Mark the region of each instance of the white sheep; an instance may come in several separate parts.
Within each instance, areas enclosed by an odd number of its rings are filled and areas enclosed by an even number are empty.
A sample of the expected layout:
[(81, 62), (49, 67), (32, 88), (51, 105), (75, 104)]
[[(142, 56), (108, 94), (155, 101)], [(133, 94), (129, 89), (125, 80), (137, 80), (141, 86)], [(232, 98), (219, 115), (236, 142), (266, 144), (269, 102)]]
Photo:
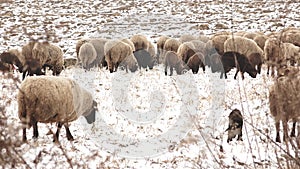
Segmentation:
[(128, 68), (133, 72), (137, 70), (138, 66), (137, 65), (137, 61), (133, 54), (132, 48), (127, 44), (119, 40), (111, 40), (107, 42), (104, 47), (105, 57), (106, 62), (107, 62), (110, 73), (117, 71), (118, 66), (122, 63), (123, 63), (126, 69), (126, 73), (128, 70)]
[(37, 124), (38, 122), (45, 123), (58, 123), (58, 128), (56, 133), (54, 136), (54, 141), (58, 141), (59, 134), (60, 128), (64, 125), (66, 129), (66, 132), (68, 140), (74, 140), (69, 129), (69, 123), (75, 120), (80, 116), (84, 116), (89, 124), (95, 122), (95, 113), (97, 104), (94, 100), (90, 92), (79, 86), (79, 84), (73, 80), (64, 77), (46, 76), (27, 77), (22, 83), (18, 93), (17, 99), (18, 105), (18, 114), (21, 121), (24, 124), (23, 129), (23, 141), (27, 141), (26, 132), (26, 127), (30, 127), (33, 126), (33, 137), (36, 138), (38, 137), (38, 131)]
[(236, 52), (246, 56), (249, 60), (251, 64), (255, 67), (256, 67), (257, 72), (260, 73), (261, 72), (261, 68), (263, 61), (264, 53), (262, 49), (256, 44), (256, 42), (250, 39), (242, 37), (237, 36), (235, 37), (231, 37), (224, 42), (224, 52)]
[(81, 47), (80, 46), (79, 53), (78, 57), (80, 61), (79, 63), (83, 66), (83, 68), (88, 70), (92, 67), (92, 63), (94, 62), (97, 57), (97, 53), (95, 48), (94, 47), (91, 43), (87, 42), (88, 43), (84, 43)]

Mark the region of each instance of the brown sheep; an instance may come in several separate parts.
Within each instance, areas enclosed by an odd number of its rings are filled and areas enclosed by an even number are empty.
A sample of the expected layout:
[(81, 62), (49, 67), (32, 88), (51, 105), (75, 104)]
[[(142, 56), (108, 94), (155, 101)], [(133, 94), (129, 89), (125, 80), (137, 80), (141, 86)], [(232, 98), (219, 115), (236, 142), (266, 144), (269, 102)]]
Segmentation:
[(85, 43), (81, 46), (79, 50), (78, 61), (81, 61), (77, 63), (80, 63), (84, 69), (90, 70), (91, 66), (92, 68), (92, 63), (94, 63), (94, 61), (95, 61), (97, 57), (97, 53), (95, 48), (94, 47), (90, 42), (87, 42)]
[(205, 72), (205, 56), (201, 53), (195, 53), (194, 55), (190, 57), (187, 63), (188, 68), (192, 69), (192, 72), (195, 74), (197, 74), (199, 70), (199, 67), (202, 67), (203, 72)]
[(219, 54), (219, 55), (223, 55), (224, 53), (224, 44), (226, 40), (230, 38), (230, 36), (226, 35), (220, 35), (218, 36), (214, 36), (211, 40), (212, 45)]
[(178, 54), (173, 51), (167, 51), (165, 57), (165, 63), (164, 61), (165, 67), (165, 74), (167, 77), (167, 69), (169, 65), (170, 69), (170, 76), (174, 75), (173, 74), (173, 68), (175, 68), (177, 74), (180, 75), (184, 72), (183, 71), (185, 68), (183, 64), (183, 61), (176, 55)]
[(135, 51), (142, 49), (146, 49), (147, 50), (149, 46), (149, 41), (148, 41), (146, 36), (142, 35), (133, 35), (130, 39), (133, 43), (135, 47)]
[(186, 43), (182, 43), (179, 47), (177, 51), (177, 56), (185, 63), (187, 63), (190, 57), (194, 55), (195, 53), (194, 48), (195, 50), (195, 47), (193, 43), (191, 42), (184, 42)]
[(3, 52), (0, 56), (0, 60), (3, 64), (4, 63), (12, 65), (9, 67), (13, 67), (13, 65), (17, 66), (20, 73), (24, 72), (23, 71), (23, 67), (25, 60), (25, 59), (22, 54), (18, 49), (12, 49), (6, 52)]
[(258, 35), (256, 36), (255, 36), (253, 40), (254, 40), (261, 49), (264, 50), (265, 43), (268, 38), (266, 35)]

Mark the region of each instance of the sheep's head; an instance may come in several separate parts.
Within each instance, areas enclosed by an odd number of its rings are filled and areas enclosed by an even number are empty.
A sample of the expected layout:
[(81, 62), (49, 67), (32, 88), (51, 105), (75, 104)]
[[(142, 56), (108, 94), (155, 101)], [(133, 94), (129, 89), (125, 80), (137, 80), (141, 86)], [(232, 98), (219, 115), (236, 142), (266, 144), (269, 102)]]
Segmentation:
[(89, 109), (89, 113), (86, 114), (89, 114), (84, 116), (88, 123), (89, 124), (93, 123), (94, 121), (95, 123), (95, 114), (98, 109), (97, 107), (97, 103), (98, 102), (94, 101), (93, 102), (91, 109)]
[(24, 72), (28, 71), (30, 75), (36, 74), (37, 75), (45, 75), (44, 71), (43, 73), (41, 69), (42, 69), (42, 66), (41, 66), (39, 61), (35, 59), (27, 59), (25, 64), (22, 70)]
[(245, 72), (247, 72), (252, 78), (256, 78), (257, 72), (258, 71), (254, 68), (256, 67), (254, 67), (249, 63), (250, 64), (246, 64), (245, 68)]
[(134, 63), (132, 63), (129, 67), (129, 68), (131, 72), (135, 72), (138, 68), (138, 66), (136, 62)]

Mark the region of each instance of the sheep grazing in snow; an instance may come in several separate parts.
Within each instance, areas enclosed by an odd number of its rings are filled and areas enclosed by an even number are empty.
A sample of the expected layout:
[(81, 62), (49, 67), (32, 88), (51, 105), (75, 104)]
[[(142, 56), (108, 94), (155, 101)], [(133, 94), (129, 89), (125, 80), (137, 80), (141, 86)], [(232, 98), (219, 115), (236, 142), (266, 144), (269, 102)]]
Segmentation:
[(297, 61), (299, 65), (300, 57), (300, 47), (294, 45), (290, 43), (281, 43), (283, 42), (276, 38), (269, 38), (266, 42), (264, 50), (265, 56), (265, 60), (267, 64), (267, 74), (269, 74), (270, 66), (271, 68), (271, 75), (274, 76), (275, 72), (274, 68), (276, 67), (278, 69), (281, 67), (286, 66), (289, 61), (292, 66), (296, 63)]
[(127, 38), (123, 38), (125, 39), (121, 39), (121, 41), (127, 44), (131, 47), (132, 51), (135, 51), (135, 47), (133, 42), (129, 39)]
[(145, 49), (147, 50), (149, 46), (149, 41), (148, 41), (146, 36), (142, 35), (133, 35), (130, 39), (133, 43), (135, 47), (135, 50)]
[[(299, 111), (300, 99), (299, 91), (300, 93), (300, 82), (299, 69), (295, 68), (292, 68), (297, 70), (291, 70), (286, 70), (287, 74), (278, 78), (270, 89), (269, 92), (269, 98), (270, 114), (274, 117), (276, 129), (276, 142), (281, 142), (279, 133), (280, 129), (280, 121), (282, 121), (283, 129), (283, 140), (287, 141), (288, 135), (288, 121), (292, 119), (293, 121), (293, 127), (291, 133), (291, 137), (295, 137), (295, 132), (296, 122), (300, 123), (299, 119), (300, 115)], [(300, 148), (300, 132), (298, 129), (297, 142), (298, 148)]]
[(258, 35), (256, 36), (255, 36), (253, 40), (254, 40), (261, 49), (264, 50), (265, 43), (268, 38), (266, 35)]
[(81, 39), (77, 41), (76, 46), (76, 51), (78, 62), (82, 62), (79, 59), (79, 52), (80, 48), (83, 44), (88, 42), (92, 44), (94, 47), (97, 53), (97, 56), (93, 63), (92, 62), (91, 67), (95, 67), (96, 66), (100, 67), (103, 66), (103, 67), (107, 65), (105, 61), (104, 54), (104, 46), (108, 39), (102, 38), (91, 38), (87, 39)]
[(70, 58), (64, 58), (64, 69), (69, 68), (76, 65), (77, 61), (77, 59), (72, 57), (68, 57)]
[(138, 63), (140, 70), (142, 66), (144, 68), (150, 67), (149, 68), (149, 69), (153, 69), (154, 64), (154, 60), (148, 51), (144, 49), (141, 49), (136, 51), (135, 50), (134, 55)]
[(132, 48), (127, 44), (119, 40), (111, 40), (107, 42), (104, 47), (105, 57), (106, 62), (107, 62), (110, 73), (117, 71), (117, 69), (121, 63), (123, 63), (126, 69), (126, 72), (128, 72), (128, 67), (132, 73), (136, 71), (138, 67), (136, 58), (134, 57)]
[(95, 60), (97, 56), (97, 53), (94, 47), (91, 43), (87, 42), (88, 43), (84, 43), (80, 48), (79, 51), (78, 60), (80, 60), (79, 64), (81, 64), (84, 69), (90, 70), (90, 69), (92, 66), (92, 64)]
[(172, 51), (167, 51), (165, 56), (165, 60), (164, 65), (165, 63), (165, 75), (167, 75), (167, 69), (169, 65), (170, 69), (170, 76), (174, 75), (173, 74), (173, 68), (175, 68), (177, 74), (180, 75), (182, 74), (185, 68), (184, 64), (183, 66), (183, 61), (178, 57), (176, 52)]
[(54, 122), (58, 124), (58, 128), (56, 133), (54, 136), (54, 141), (58, 141), (59, 133), (62, 126), (65, 126), (68, 140), (74, 140), (69, 129), (69, 123), (79, 118), (80, 115), (84, 116), (89, 124), (93, 123), (95, 120), (95, 113), (97, 109), (97, 104), (94, 100), (90, 92), (81, 87), (73, 80), (66, 78), (62, 77), (48, 76), (37, 76), (35, 77), (29, 77), (25, 79), (22, 83), (18, 93), (17, 99), (18, 103), (18, 114), (21, 121), (24, 125), (23, 130), (23, 141), (27, 141), (26, 132), (26, 127), (30, 127), (33, 126), (33, 137), (36, 138), (39, 136), (37, 124), (38, 122), (45, 123), (52, 123)]
[(223, 76), (223, 72), (225, 74), (225, 78), (227, 78), (227, 74), (226, 73), (230, 71), (232, 68), (236, 67), (237, 69), (236, 73), (235, 74), (234, 79), (236, 79), (238, 73), (240, 70), (242, 77), (243, 80), (244, 78), (244, 72), (246, 72), (253, 78), (255, 78), (257, 74), (257, 72), (255, 68), (250, 62), (248, 58), (246, 56), (236, 52), (226, 52), (221, 56), (222, 66), (223, 64), (223, 69), (221, 69), (221, 73), (220, 78), (224, 77)]
[[(264, 53), (262, 49), (257, 45), (255, 41), (242, 37), (231, 37), (224, 42), (224, 52), (236, 52), (241, 54), (247, 57), (252, 65), (255, 67), (256, 67), (257, 72), (260, 73), (261, 71), (261, 65), (262, 67)], [(250, 56), (252, 57), (250, 60)]]
[(180, 35), (179, 42), (183, 43), (188, 42), (193, 40), (197, 40), (197, 38), (195, 36), (187, 34), (185, 34), (181, 36)]
[(299, 47), (300, 47), (300, 29), (298, 28), (299, 29), (295, 28), (289, 28), (285, 30), (284, 30), (282, 34), (280, 32), (280, 34), (278, 38), (280, 38), (283, 42), (287, 43), (291, 43)]
[(164, 45), (166, 41), (167, 40), (171, 37), (166, 36), (162, 36), (158, 39), (157, 44), (157, 60), (156, 58), (158, 65), (160, 62), (160, 60), (164, 61), (163, 53)]
[(227, 142), (229, 143), (234, 138), (237, 136), (238, 136), (237, 140), (241, 140), (242, 142), (242, 132), (243, 122), (243, 118), (241, 113), (240, 110), (236, 109), (235, 109), (230, 113), (229, 118), (229, 124), (227, 129), (225, 130), (228, 131), (228, 137)]
[(177, 51), (177, 56), (185, 63), (187, 63), (190, 57), (194, 55), (195, 53), (194, 48), (195, 50), (195, 47), (193, 43), (191, 42), (184, 42), (186, 43), (182, 43), (179, 47)]
[(207, 43), (212, 43), (210, 44), (214, 47), (214, 51), (215, 50), (220, 54), (218, 55), (223, 55), (224, 53), (224, 44), (226, 40), (230, 38), (230, 36), (226, 35), (218, 35), (220, 36), (215, 36), (210, 40), (212, 41)]
[(149, 42), (147, 50), (151, 57), (157, 62), (156, 54), (155, 47), (149, 40)]
[(192, 68), (192, 72), (195, 74), (197, 74), (199, 70), (199, 67), (202, 67), (203, 72), (205, 72), (205, 56), (201, 53), (195, 53), (194, 55), (190, 57), (187, 63), (187, 65), (191, 70)]
[(165, 53), (168, 51), (172, 51), (177, 52), (179, 47), (181, 44), (177, 39), (171, 38), (169, 39), (167, 39), (164, 45), (164, 48), (163, 49)]
[(5, 72), (10, 72), (11, 70), (12, 69), (10, 64), (5, 63), (1, 61), (0, 62), (0, 71)]
[[(216, 53), (209, 55), (208, 61), (209, 59), (209, 61), (212, 73), (218, 72), (222, 72), (223, 71), (223, 67), (221, 59), (221, 55), (217, 54), (219, 53)], [(207, 58), (205, 58), (205, 62), (207, 59)]]
[(13, 67), (14, 64), (17, 68), (18, 67), (19, 72), (22, 73), (23, 71), (23, 67), (25, 60), (25, 59), (22, 54), (20, 50), (16, 49), (11, 49), (6, 52), (3, 52), (0, 56), (0, 61), (5, 64), (9, 64), (10, 66), (8, 67)]

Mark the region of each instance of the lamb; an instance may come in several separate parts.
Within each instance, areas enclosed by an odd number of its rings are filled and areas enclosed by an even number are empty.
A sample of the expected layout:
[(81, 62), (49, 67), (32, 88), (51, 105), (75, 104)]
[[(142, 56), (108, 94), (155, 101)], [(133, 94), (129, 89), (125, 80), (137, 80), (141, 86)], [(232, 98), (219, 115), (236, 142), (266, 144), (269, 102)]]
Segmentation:
[(149, 41), (148, 41), (146, 36), (142, 35), (133, 35), (130, 39), (133, 43), (135, 47), (135, 49), (136, 51), (142, 49), (148, 49), (149, 45)]
[(202, 68), (203, 72), (205, 72), (205, 56), (201, 53), (195, 53), (194, 55), (190, 57), (187, 63), (187, 66), (191, 69), (192, 69), (193, 74), (197, 74), (199, 70), (200, 65)]
[[(261, 70), (261, 65), (262, 67), (264, 53), (262, 49), (257, 45), (255, 41), (242, 37), (231, 37), (224, 42), (224, 52), (236, 52), (241, 54), (247, 57), (248, 58), (253, 66), (256, 67), (257, 72), (260, 74)], [(252, 58), (250, 59), (250, 55), (253, 55), (251, 56)], [(255, 62), (251, 62), (251, 61), (255, 60)], [(253, 57), (257, 57), (258, 58), (253, 58)], [(254, 55), (251, 54), (256, 54)]]
[(164, 52), (163, 52), (165, 41), (166, 43), (166, 39), (167, 40), (171, 37), (166, 36), (162, 36), (158, 39), (157, 44), (157, 61), (158, 65), (160, 63), (160, 58), (162, 58), (161, 60), (164, 61), (164, 60), (163, 56), (162, 56)]
[(138, 63), (140, 70), (142, 66), (144, 68), (150, 67), (149, 68), (149, 69), (153, 69), (154, 64), (154, 60), (153, 58), (147, 50), (143, 49), (139, 50), (138, 50), (134, 52), (134, 55)]
[(59, 75), (61, 72), (63, 68), (63, 53), (60, 47), (54, 45), (47, 42), (42, 42), (32, 41), (22, 47), (22, 54), (25, 59), (25, 62), (23, 66), (23, 80), (28, 72), (29, 75), (37, 74), (38, 75), (45, 75), (45, 72), (42, 72), (42, 69), (46, 70), (46, 67), (48, 67), (53, 71), (52, 75)]
[(39, 134), (37, 124), (38, 122), (45, 123), (52, 123), (54, 122), (58, 124), (57, 132), (54, 136), (54, 141), (58, 141), (59, 133), (62, 126), (65, 126), (66, 131), (68, 140), (74, 140), (74, 139), (69, 129), (69, 123), (79, 118), (80, 115), (84, 116), (89, 124), (93, 123), (95, 120), (95, 113), (97, 109), (97, 103), (93, 99), (92, 94), (80, 86), (77, 82), (68, 78), (63, 77), (49, 76), (37, 76), (35, 77), (29, 77), (25, 79), (22, 83), (18, 93), (17, 99), (18, 105), (18, 115), (22, 123), (26, 125), (23, 126), (23, 141), (27, 141), (26, 132), (26, 127), (30, 127), (33, 126), (33, 138), (37, 138)]
[(94, 47), (97, 53), (97, 56), (93, 63), (92, 62), (91, 67), (95, 67), (96, 66), (100, 67), (102, 66), (106, 66), (104, 55), (104, 46), (108, 39), (102, 38), (90, 38), (88, 39), (80, 39), (76, 44), (76, 51), (78, 62), (82, 62), (79, 59), (79, 52), (80, 48), (83, 44), (88, 42), (92, 44)]
[(25, 62), (25, 59), (22, 54), (20, 50), (16, 49), (11, 49), (6, 52), (3, 52), (0, 56), (0, 61), (3, 63), (10, 64), (10, 67), (14, 66), (13, 65), (17, 66), (20, 73), (24, 72), (23, 71), (23, 66)]
[[(270, 114), (274, 117), (276, 129), (276, 142), (281, 142), (279, 133), (280, 127), (280, 121), (282, 121), (283, 129), (283, 140), (287, 141), (288, 135), (288, 127), (287, 122), (291, 119), (293, 119), (293, 127), (291, 133), (291, 137), (295, 137), (295, 132), (296, 122), (300, 123), (299, 118), (300, 116), (299, 112), (300, 98), (299, 91), (300, 93), (300, 85), (299, 72), (298, 68), (295, 72), (292, 71), (287, 73), (289, 75), (279, 77), (269, 91), (269, 100)], [(297, 143), (299, 149), (300, 147), (300, 131), (298, 129)]]
[(248, 58), (246, 56), (236, 52), (225, 52), (224, 55), (221, 56), (222, 66), (223, 64), (223, 69), (221, 69), (221, 73), (220, 78), (224, 77), (223, 76), (223, 72), (225, 74), (225, 78), (227, 78), (227, 74), (226, 73), (230, 71), (232, 68), (236, 67), (237, 69), (236, 73), (235, 74), (234, 79), (236, 79), (237, 75), (237, 74), (240, 70), (242, 77), (243, 80), (244, 78), (244, 72), (246, 72), (253, 78), (255, 78), (257, 74), (257, 70), (255, 68), (250, 62)]
[(92, 44), (88, 42), (84, 43), (80, 48), (79, 51), (78, 62), (80, 59), (80, 64), (82, 64), (83, 68), (89, 70), (92, 66), (92, 64), (95, 60), (97, 56), (97, 54), (96, 50)]
[(164, 65), (165, 63), (165, 74), (167, 77), (167, 69), (169, 65), (170, 69), (170, 76), (174, 75), (173, 74), (173, 69), (174, 67), (178, 75), (181, 75), (183, 72), (185, 68), (183, 64), (183, 61), (178, 57), (176, 52), (172, 51), (167, 51), (165, 56), (165, 60)]
[(117, 71), (118, 66), (123, 62), (125, 66), (126, 70), (126, 72), (128, 72), (128, 68), (132, 71), (130, 72), (134, 72), (138, 69), (137, 62), (133, 54), (132, 48), (127, 44), (119, 40), (111, 40), (107, 42), (104, 47), (105, 57), (106, 62), (107, 62), (110, 73)]
[(242, 132), (243, 122), (243, 118), (241, 113), (240, 110), (236, 109), (235, 109), (230, 113), (229, 118), (229, 124), (227, 129), (225, 130), (228, 131), (228, 136), (227, 143), (229, 143), (234, 138), (235, 138), (237, 134), (238, 136), (237, 140), (241, 140), (242, 142)]

